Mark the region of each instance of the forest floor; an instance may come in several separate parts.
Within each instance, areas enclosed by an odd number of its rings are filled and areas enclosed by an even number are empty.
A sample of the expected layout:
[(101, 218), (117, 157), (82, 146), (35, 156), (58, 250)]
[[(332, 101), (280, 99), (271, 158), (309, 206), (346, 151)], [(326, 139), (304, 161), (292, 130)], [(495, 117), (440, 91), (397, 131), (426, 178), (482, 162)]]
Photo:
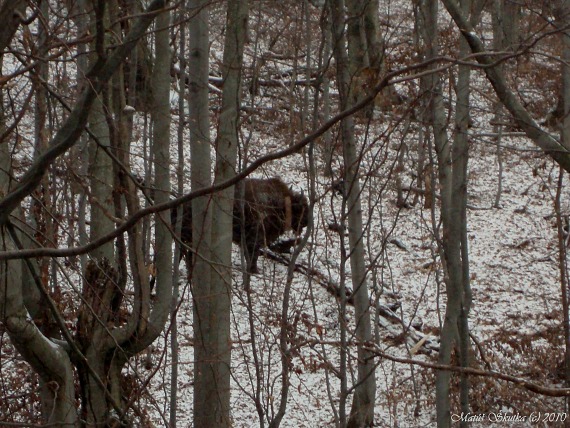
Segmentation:
[[(544, 385), (561, 386), (557, 367), (563, 356), (563, 339), (557, 237), (553, 195), (559, 170), (536, 152), (524, 138), (505, 138), (503, 145), (517, 150), (503, 149), (502, 190), (498, 208), (494, 208), (499, 177), (496, 147), (475, 140), (470, 144), (468, 223), (470, 273), (473, 301), (469, 319), (473, 341), (474, 367), (502, 372)], [(397, 153), (391, 145), (370, 133), (371, 149), (363, 158), (363, 171), (376, 171), (375, 177), (365, 177), (362, 196), (371, 296), (393, 308), (406, 327), (411, 325), (436, 343), (445, 308), (445, 289), (432, 220), (432, 210), (424, 208), (423, 196), (410, 208), (397, 208), (394, 183), (380, 173), (388, 170)], [(279, 406), (281, 361), (278, 345), (282, 298), (287, 276), (287, 268), (266, 257), (260, 257), (261, 274), (252, 276), (251, 295), (244, 291), (239, 249), (234, 245), (234, 270), (232, 322), (232, 417), (236, 427), (260, 426), (255, 404), (257, 396), (265, 413), (264, 418), (271, 418)], [(288, 427), (321, 427), (334, 425), (334, 416), (339, 407), (339, 301), (315, 279), (296, 271), (292, 284), (289, 320), (294, 331), (289, 333), (299, 345), (291, 362), (291, 383), (286, 416), (281, 425)], [(379, 358), (377, 369), (376, 425), (382, 427), (408, 427), (433, 426), (435, 422), (434, 374), (432, 370)], [(342, 198), (331, 191), (331, 179), (318, 174), (317, 180), (314, 230), (298, 261), (337, 285), (340, 279), (341, 256), (339, 238), (328, 226), (340, 212)], [(518, 414), (527, 418), (534, 412), (563, 412), (562, 400), (537, 396), (514, 384), (489, 378), (472, 377), (473, 412), (487, 417)], [(192, 331), (191, 298), (187, 287), (179, 314), (181, 348), (178, 402), (181, 427), (192, 421)], [(402, 339), (403, 329), (385, 328), (386, 319), (377, 318), (375, 324), (375, 335), (379, 349), (390, 355), (437, 363), (437, 354), (424, 349), (412, 355), (410, 343)], [(280, 176), (285, 182), (309, 194), (306, 162), (300, 154), (268, 165), (257, 176)], [(167, 393), (168, 373), (164, 372), (153, 386)], [(355, 348), (350, 347), (349, 370), (354, 369)], [(353, 328), (354, 316), (350, 306), (347, 313), (349, 329)], [(380, 152), (387, 154), (381, 165), (376, 164)], [(525, 426), (517, 422), (503, 422), (501, 426)], [(346, 264), (347, 280), (350, 288), (350, 266)], [(269, 141), (267, 151), (280, 144)], [(407, 180), (412, 184), (412, 172), (407, 169)], [(491, 426), (487, 418), (477, 426)]]
[[(473, 297), (469, 319), (474, 367), (515, 376), (543, 386), (562, 387), (559, 365), (564, 354), (564, 339), (557, 231), (554, 205), (559, 169), (522, 136), (505, 136), (502, 141), (502, 176), (500, 198), (496, 205), (500, 171), (496, 142), (483, 136), (493, 132), (490, 100), (481, 94), (488, 85), (474, 72), (473, 123), (470, 133), (468, 207), (469, 275)], [(397, 362), (389, 356), (436, 364), (436, 347), (446, 302), (443, 272), (436, 236), (439, 225), (438, 201), (429, 209), (423, 194), (412, 191), (407, 195), (407, 208), (397, 204), (397, 174), (405, 189), (417, 187), (416, 170), (422, 125), (409, 117), (401, 124), (397, 115), (377, 113), (369, 127), (359, 116), (356, 136), (362, 149), (361, 170), (363, 220), (369, 292), (376, 309), (389, 307), (401, 322), (385, 318), (380, 310), (372, 315), (375, 346), (385, 355), (376, 359), (377, 390), (375, 408), (376, 427), (431, 427), (435, 425), (435, 372), (418, 364)], [(296, 262), (305, 268), (294, 272), (288, 314), (288, 345), (293, 347), (290, 364), (290, 387), (283, 427), (332, 427), (343, 404), (340, 399), (340, 340), (342, 323), (346, 323), (350, 338), (356, 321), (350, 304), (343, 319), (339, 299), (321, 283), (351, 286), (350, 264), (342, 258), (342, 238), (335, 226), (342, 211), (342, 197), (333, 191), (333, 183), (340, 174), (341, 152), (335, 152), (335, 177), (324, 176), (321, 141), (315, 146), (314, 224), (306, 246)], [(277, 412), (281, 397), (281, 355), (279, 344), (284, 289), (287, 285), (287, 267), (269, 257), (260, 256), (260, 274), (252, 276), (249, 291), (245, 290), (239, 248), (234, 244), (232, 295), (232, 379), (231, 414), (235, 428), (267, 425)], [(472, 413), (485, 416), (472, 426), (495, 426), (501, 416), (518, 415), (525, 421), (503, 421), (499, 426), (563, 426), (555, 421), (530, 422), (531, 414), (563, 414), (564, 400), (533, 394), (517, 384), (489, 377), (471, 377)], [(169, 331), (154, 343), (150, 365), (145, 354), (135, 356), (129, 371), (150, 385), (137, 403), (157, 428), (165, 425), (169, 413), (171, 361)], [(250, 141), (249, 160), (286, 146), (297, 137), (292, 133), (294, 114), (280, 94), (259, 102), (259, 115), (243, 121), (243, 140)], [(178, 427), (191, 426), (193, 418), (193, 325), (191, 289), (183, 278), (178, 318), (180, 350), (178, 388)], [(308, 157), (306, 151), (265, 165), (253, 174), (257, 177), (278, 177), (310, 197)], [(1, 396), (27, 397), (38, 379), (7, 342), (0, 343), (6, 363), (0, 373), (1, 385), (16, 385), (23, 390), (2, 391)], [(412, 26), (411, 2), (387, 2), (398, 25), (392, 36), (405, 38), (409, 41), (392, 40), (393, 56), (399, 49), (408, 50)], [(348, 348), (348, 386), (355, 384), (356, 348), (352, 342)], [(565, 185), (562, 199), (567, 231), (570, 203)], [(212, 44), (213, 57), (221, 58), (221, 30)], [(428, 340), (418, 350), (413, 347), (423, 336)], [(394, 168), (401, 153), (403, 169)], [(345, 405), (348, 414), (352, 398), (350, 394)], [(458, 397), (456, 381), (451, 392)], [(187, 270), (181, 263), (182, 278)], [(37, 395), (30, 408), (38, 405)]]

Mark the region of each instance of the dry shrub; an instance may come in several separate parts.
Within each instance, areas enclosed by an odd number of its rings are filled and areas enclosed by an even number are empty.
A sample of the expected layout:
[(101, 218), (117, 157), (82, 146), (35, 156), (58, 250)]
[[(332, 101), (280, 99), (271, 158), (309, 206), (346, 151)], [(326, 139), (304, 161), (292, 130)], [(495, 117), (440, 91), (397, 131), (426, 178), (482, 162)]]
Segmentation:
[[(522, 378), (544, 386), (563, 387), (562, 380), (559, 375), (559, 366), (563, 356), (563, 335), (562, 326), (552, 324), (544, 330), (531, 334), (501, 330), (491, 339), (481, 343), (485, 353), (484, 358), (487, 364), (482, 364), (479, 357), (480, 368), (485, 369), (488, 364), (496, 371)], [(471, 401), (473, 407), (472, 411), (477, 413), (504, 412), (529, 415), (533, 412), (561, 412), (564, 408), (563, 399), (539, 395), (513, 383), (495, 379), (490, 377), (479, 378), (472, 378)]]

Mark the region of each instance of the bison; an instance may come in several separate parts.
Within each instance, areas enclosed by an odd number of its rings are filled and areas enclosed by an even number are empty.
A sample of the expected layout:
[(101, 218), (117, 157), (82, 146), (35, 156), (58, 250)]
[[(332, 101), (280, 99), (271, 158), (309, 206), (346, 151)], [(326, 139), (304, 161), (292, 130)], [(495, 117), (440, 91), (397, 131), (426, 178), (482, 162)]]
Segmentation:
[[(308, 225), (309, 209), (307, 198), (302, 194), (294, 192), (279, 178), (271, 178), (269, 179), (245, 179), (235, 187), (233, 214), (233, 227), (232, 240), (243, 248), (246, 259), (248, 273), (258, 273), (257, 260), (261, 249), (268, 246), (277, 241), (280, 236), (289, 230), (293, 231), (298, 237), (303, 229)], [(183, 213), (181, 233), (181, 239), (184, 244), (192, 245), (192, 218), (191, 203), (189, 202), (183, 205)], [(176, 210), (172, 210), (171, 219), (173, 226), (176, 221)]]

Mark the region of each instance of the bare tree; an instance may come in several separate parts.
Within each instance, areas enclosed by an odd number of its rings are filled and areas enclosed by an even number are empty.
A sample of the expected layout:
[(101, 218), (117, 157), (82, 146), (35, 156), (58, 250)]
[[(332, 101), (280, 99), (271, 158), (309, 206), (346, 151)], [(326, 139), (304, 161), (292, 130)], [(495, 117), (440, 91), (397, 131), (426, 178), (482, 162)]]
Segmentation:
[[(365, 344), (372, 341), (370, 314), (370, 304), (367, 287), (362, 224), (362, 212), (360, 198), (360, 189), (356, 140), (354, 136), (354, 121), (350, 116), (341, 121), (341, 136), (343, 147), (344, 173), (344, 179), (349, 239), (349, 250), (355, 305), (356, 338), (358, 342), (358, 371), (357, 384), (354, 388), (354, 397), (349, 420), (347, 426), (364, 426), (369, 425), (373, 422), (376, 387), (374, 368), (374, 360), (366, 349)], [(344, 11), (344, 1), (336, 0), (331, 3), (333, 30), (333, 52), (337, 67), (337, 83), (340, 95), (340, 107), (343, 111), (350, 106), (350, 63), (355, 61), (347, 56)], [(341, 419), (341, 426), (346, 423)]]
[[(2, 323), (6, 325), (16, 347), (54, 393), (53, 408), (45, 420), (55, 424), (75, 424), (78, 416), (74, 403), (74, 381), (70, 360), (76, 365), (83, 388), (83, 411), (87, 420), (97, 423), (114, 418), (124, 419), (126, 411), (122, 406), (121, 369), (131, 356), (147, 346), (161, 331), (165, 321), (160, 315), (160, 303), (155, 306), (156, 311), (149, 315), (150, 300), (147, 294), (146, 303), (142, 299), (143, 287), (137, 288), (138, 305), (129, 321), (123, 326), (117, 323), (116, 312), (123, 295), (116, 287), (117, 273), (113, 244), (100, 247), (93, 254), (94, 260), (87, 265), (82, 305), (79, 310), (77, 340), (71, 334), (64, 322), (60, 310), (42, 285), (38, 274), (30, 262), (23, 266), (21, 261), (2, 261), (5, 268), (19, 274), (6, 277), (2, 289)], [(49, 168), (76, 143), (87, 122), (91, 107), (99, 95), (107, 90), (107, 83), (112, 78), (126, 56), (146, 30), (159, 10), (164, 7), (164, 2), (156, 1), (150, 4), (146, 14), (140, 17), (130, 33), (118, 43), (111, 55), (104, 51), (105, 2), (96, 3), (97, 29), (95, 33), (97, 57), (90, 73), (91, 84), (86, 85), (66, 119), (50, 141), (48, 149), (37, 153), (33, 162), (18, 182), (5, 181), (4, 197), (1, 201), (3, 230), (11, 228), (9, 215), (24, 199), (38, 187)], [(94, 127), (92, 165), (106, 165), (101, 169), (92, 170), (102, 179), (94, 186), (93, 193), (102, 200), (91, 202), (103, 214), (94, 214), (95, 220), (103, 220), (99, 230), (92, 228), (92, 239), (99, 239), (97, 233), (105, 230), (111, 233), (114, 229), (115, 208), (108, 198), (115, 183), (107, 181), (117, 173), (105, 163), (112, 154), (109, 129), (103, 114), (100, 134)], [(27, 319), (22, 290), (22, 268), (29, 269), (45, 299), (65, 341), (61, 342), (44, 335)], [(9, 242), (4, 234), (5, 249), (22, 246), (13, 232)], [(8, 164), (3, 171), (10, 171), (11, 158), (7, 152), (1, 159)], [(161, 288), (168, 294), (170, 286), (166, 282)], [(139, 335), (136, 344), (132, 341), (133, 333)], [(129, 243), (136, 249), (137, 240)], [(141, 263), (139, 273), (146, 271)], [(8, 144), (3, 144), (3, 149), (8, 150)]]
[[(563, 361), (566, 386), (570, 386), (570, 314), (568, 290), (568, 286), (569, 280), (568, 276), (567, 245), (564, 234), (560, 200), (563, 186), (563, 179), (564, 175), (562, 170), (560, 170), (555, 202), (555, 209), (557, 220), (557, 225), (559, 245), (559, 259), (561, 294), (563, 315), (565, 352)], [(561, 33), (562, 41), (562, 84), (563, 113), (561, 135), (562, 144), (566, 147), (570, 147), (570, 35), (567, 30), (570, 26), (570, 1), (566, 0), (560, 0), (558, 3), (557, 23), (560, 29), (567, 29)], [(566, 399), (566, 412), (570, 407), (570, 400)]]
[[(509, 343), (489, 325), (470, 338), (469, 323), (486, 323), (485, 318), (470, 319), (469, 272), (482, 285), (480, 268), (512, 274), (514, 267), (491, 266), (467, 253), (467, 190), (470, 197), (470, 242), (477, 255), (490, 238), (477, 234), (483, 208), (491, 220), (510, 211), (537, 222), (519, 222), (526, 230), (554, 220), (554, 215), (529, 216), (553, 207), (533, 203), (554, 193), (555, 171), (546, 153), (570, 169), (567, 137), (536, 128), (530, 109), (545, 113), (558, 98), (560, 78), (567, 70), (565, 10), (568, 2), (515, 4), (526, 37), (498, 43), (510, 17), (494, 14), (496, 43), (478, 42), (474, 18), (486, 2), (443, 0), (467, 36), (458, 44), (460, 33), (431, 0), (390, 3), (361, 0), (255, 2), (168, 2), (152, 2), (148, 11), (137, 0), (0, 1), (0, 65), (0, 260), (1, 424), (226, 426), (239, 424), (245, 409), (259, 426), (294, 424), (318, 407), (328, 406), (328, 414), (312, 425), (361, 426), (375, 425), (374, 415), (388, 415), (387, 425), (429, 424), (435, 416), (440, 426), (450, 426), (450, 412), (495, 411), (497, 399), (524, 413), (533, 406), (554, 411), (562, 406), (568, 388), (547, 388), (524, 377), (526, 360), (545, 356), (562, 386), (560, 293), (567, 304), (567, 204), (561, 170), (554, 207), (558, 237), (558, 265), (552, 258), (554, 235), (547, 226), (513, 250), (527, 257), (534, 241), (548, 251), (539, 268), (527, 273), (535, 281), (560, 277), (559, 286), (548, 280), (539, 293), (549, 311), (538, 326), (548, 328), (535, 354), (524, 347), (535, 340), (518, 334)], [(311, 194), (306, 236), (265, 237), (258, 273), (241, 272), (230, 241), (246, 226), (232, 223), (235, 190), (247, 175), (276, 177)], [(494, 122), (524, 128), (541, 150), (516, 150), (526, 142), (519, 132), (504, 132), (499, 153), (505, 161), (503, 210), (492, 209), (495, 174), (483, 175), (493, 166), (495, 142), (486, 139)], [(178, 296), (176, 265), (183, 241), (190, 282)], [(366, 116), (375, 100), (390, 105), (395, 86), (407, 105)], [(183, 236), (173, 248), (170, 236), (188, 234), (188, 205), (193, 206), (192, 245)], [(533, 166), (532, 175), (513, 184), (513, 159), (518, 167)], [(520, 122), (486, 121), (504, 101), (502, 117), (517, 116)], [(476, 297), (501, 284), (501, 273), (477, 289)], [(499, 95), (496, 99), (485, 79), (470, 79), (470, 69), (488, 75)], [(476, 316), (492, 308), (494, 294), (477, 302)], [(512, 208), (528, 179), (525, 209)], [(194, 399), (192, 412), (181, 412), (186, 393)], [(323, 139), (325, 161), (311, 157)], [(174, 143), (170, 114), (177, 119), (178, 142)], [(517, 349), (517, 358), (497, 355), (508, 347)], [(178, 177), (175, 199), (168, 177)], [(178, 144), (178, 165), (168, 152)], [(285, 226), (288, 230), (287, 198), (283, 198)], [(178, 108), (172, 79), (179, 79)], [(412, 193), (426, 205), (408, 204)], [(488, 18), (481, 23), (481, 31), (491, 31)], [(495, 240), (501, 252), (514, 249)], [(416, 39), (410, 43), (414, 12)], [(510, 281), (500, 291), (510, 298)], [(546, 401), (530, 392), (556, 396)], [(438, 355), (413, 356), (438, 349)], [(317, 378), (325, 388), (311, 388)], [(530, 301), (538, 293), (524, 293)]]
[[(178, 404), (179, 360), (180, 352), (178, 329), (178, 313), (181, 301), (179, 281), (180, 273), (180, 265), (182, 253), (181, 244), (177, 239), (174, 243), (174, 260), (172, 277), (173, 287), (173, 293), (171, 313), (171, 327), (170, 342), (172, 363), (170, 385), (170, 413), (169, 422), (171, 428), (177, 428)], [(176, 168), (176, 178), (177, 194), (182, 194), (184, 190), (184, 171), (185, 161), (184, 156), (186, 105), (186, 63), (186, 25), (182, 24), (180, 28), (180, 35), (178, 57), (180, 65), (178, 110), (179, 118), (177, 128), (177, 142), (178, 156)], [(173, 226), (177, 237), (181, 236), (183, 211), (183, 205), (176, 207), (176, 222)], [(178, 15), (180, 21), (184, 21), (187, 16), (185, 6)]]
[[(194, 424), (198, 427), (211, 426), (211, 422), (221, 415), (216, 411), (219, 403), (214, 391), (216, 377), (211, 364), (211, 357), (215, 355), (216, 344), (213, 337), (210, 315), (215, 298), (211, 292), (210, 244), (211, 240), (211, 218), (210, 195), (192, 200), (193, 255), (189, 275), (192, 285), (194, 332), (194, 363), (195, 369), (194, 392)], [(209, 1), (197, 0), (188, 2), (189, 11), (191, 18), (189, 22), (189, 54), (188, 61), (190, 146), (191, 186), (193, 190), (208, 187), (211, 183), (211, 154), (208, 89), (209, 51)]]
[(513, 90), (509, 87), (504, 74), (498, 67), (494, 60), (490, 57), (481, 40), (477, 35), (472, 25), (462, 12), (455, 0), (442, 0), (442, 2), (467, 41), (472, 52), (477, 54), (476, 59), (480, 64), (485, 66), (483, 69), (497, 96), (529, 139), (559, 164), (566, 171), (570, 171), (570, 154), (567, 148), (559, 141), (543, 129), (536, 121), (520, 101)]
[[(214, 412), (210, 414), (208, 426), (231, 426), (230, 410), (231, 348), (230, 320), (231, 314), (232, 279), (231, 270), (231, 256), (233, 213), (234, 202), (233, 198), (234, 188), (231, 186), (213, 195), (212, 205), (211, 244), (212, 256), (210, 293), (214, 298), (211, 303), (209, 317), (212, 348), (210, 358), (210, 369), (213, 374), (213, 381), (205, 392), (211, 397), (215, 397)], [(243, 51), (246, 38), (248, 11), (248, 1), (240, 0), (230, 0), (227, 7), (226, 31), (222, 71), (223, 82), (222, 105), (220, 115), (218, 133), (215, 146), (216, 160), (214, 184), (223, 182), (235, 176), (237, 160), (238, 144), (239, 115), (241, 103), (241, 81), (243, 62)]]
[[(439, 363), (449, 365), (454, 348), (458, 351), (460, 366), (469, 367), (469, 348), (470, 343), (468, 323), (468, 316), (471, 304), (471, 294), (469, 282), (469, 268), (466, 218), (468, 142), (470, 66), (459, 66), (457, 82), (457, 97), (455, 113), (455, 133), (451, 150), (443, 145), (450, 145), (446, 138), (435, 138), (442, 198), (441, 215), (443, 228), (442, 245), (442, 252), (444, 263), (447, 301), (444, 321), (441, 333)], [(450, 372), (438, 371), (436, 375), (436, 390), (438, 426), (443, 427), (450, 425)], [(460, 394), (461, 412), (469, 413), (469, 385), (467, 376), (463, 375), (461, 379)], [(469, 49), (463, 41), (460, 45), (460, 56), (466, 56)], [(463, 10), (471, 10), (471, 3), (466, 1), (462, 3)]]

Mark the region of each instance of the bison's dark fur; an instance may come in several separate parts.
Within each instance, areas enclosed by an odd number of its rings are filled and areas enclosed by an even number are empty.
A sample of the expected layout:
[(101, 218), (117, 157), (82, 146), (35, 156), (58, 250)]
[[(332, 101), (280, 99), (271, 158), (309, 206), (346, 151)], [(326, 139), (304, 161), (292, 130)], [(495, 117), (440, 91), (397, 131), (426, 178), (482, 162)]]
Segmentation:
[[(278, 177), (270, 179), (245, 179), (236, 186), (233, 213), (233, 231), (232, 240), (242, 246), (247, 260), (247, 268), (250, 273), (257, 273), (257, 261), (261, 248), (271, 245), (290, 228), (295, 234), (300, 235), (302, 229), (308, 225), (308, 199), (301, 194), (293, 192)], [(181, 239), (187, 246), (192, 244), (192, 220), (191, 203), (186, 203), (183, 208)], [(174, 226), (176, 219), (176, 210), (172, 210), (171, 219)]]

